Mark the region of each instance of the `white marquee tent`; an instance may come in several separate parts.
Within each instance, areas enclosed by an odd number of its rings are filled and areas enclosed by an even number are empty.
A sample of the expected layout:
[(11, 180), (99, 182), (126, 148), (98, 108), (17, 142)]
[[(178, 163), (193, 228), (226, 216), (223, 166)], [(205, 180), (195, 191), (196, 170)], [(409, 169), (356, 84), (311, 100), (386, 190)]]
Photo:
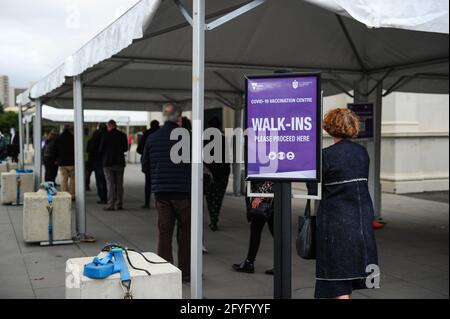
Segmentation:
[[(201, 247), (203, 210), (202, 191), (201, 136), (204, 107), (227, 106), (235, 109), (240, 115), (245, 74), (271, 73), (277, 70), (322, 72), (324, 93), (328, 95), (343, 92), (354, 97), (356, 101), (375, 101), (377, 131), (372, 151), (372, 190), (376, 207), (380, 203), (379, 173), (381, 126), (381, 97), (394, 91), (433, 93), (448, 93), (448, 2), (444, 0), (427, 1), (379, 0), (315, 0), (142, 0), (71, 56), (59, 67), (17, 99), (23, 105), (30, 99), (36, 103), (37, 112), (35, 129), (40, 131), (41, 105), (45, 104), (60, 108), (73, 108), (75, 112), (77, 181), (77, 229), (83, 237), (86, 232), (83, 176), (82, 139), (83, 109), (159, 110), (163, 102), (176, 101), (193, 110), (192, 221), (192, 297), (201, 298), (202, 276)], [(36, 163), (35, 170), (39, 181), (41, 163)], [(242, 120), (236, 115), (237, 124)]]

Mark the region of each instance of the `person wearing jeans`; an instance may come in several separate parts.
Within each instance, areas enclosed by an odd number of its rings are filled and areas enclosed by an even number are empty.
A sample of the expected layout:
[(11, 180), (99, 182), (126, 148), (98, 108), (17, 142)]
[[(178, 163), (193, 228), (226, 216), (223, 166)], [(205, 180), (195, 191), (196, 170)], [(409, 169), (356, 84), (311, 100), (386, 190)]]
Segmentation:
[(123, 180), (125, 165), (125, 158), (124, 153), (128, 151), (127, 135), (117, 129), (117, 125), (114, 120), (110, 120), (107, 125), (107, 131), (102, 139), (99, 152), (102, 156), (102, 161), (107, 184), (107, 195), (108, 199), (107, 206), (103, 209), (110, 211), (123, 209)]

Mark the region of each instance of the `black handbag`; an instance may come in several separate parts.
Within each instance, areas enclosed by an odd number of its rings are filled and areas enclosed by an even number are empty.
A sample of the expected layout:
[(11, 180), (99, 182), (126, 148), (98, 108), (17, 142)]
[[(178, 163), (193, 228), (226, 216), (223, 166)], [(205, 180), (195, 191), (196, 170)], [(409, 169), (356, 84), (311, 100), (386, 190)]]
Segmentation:
[(316, 216), (311, 216), (311, 200), (308, 199), (305, 210), (304, 216), (299, 216), (299, 220), (298, 233), (296, 242), (296, 246), (297, 254), (304, 259), (315, 259), (316, 257)]
[(266, 220), (266, 221), (270, 219), (273, 212), (272, 202), (263, 202), (256, 208), (251, 208), (251, 207), (247, 209), (247, 218), (249, 221), (258, 220)]

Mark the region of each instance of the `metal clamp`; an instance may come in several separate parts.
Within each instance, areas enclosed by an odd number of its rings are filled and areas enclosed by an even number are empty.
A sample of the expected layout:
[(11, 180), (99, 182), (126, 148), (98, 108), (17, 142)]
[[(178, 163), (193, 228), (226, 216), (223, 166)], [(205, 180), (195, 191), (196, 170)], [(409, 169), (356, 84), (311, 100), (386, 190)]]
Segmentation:
[(131, 289), (131, 280), (126, 280), (128, 281), (120, 281), (120, 284), (124, 292), (124, 299), (133, 299), (133, 297)]

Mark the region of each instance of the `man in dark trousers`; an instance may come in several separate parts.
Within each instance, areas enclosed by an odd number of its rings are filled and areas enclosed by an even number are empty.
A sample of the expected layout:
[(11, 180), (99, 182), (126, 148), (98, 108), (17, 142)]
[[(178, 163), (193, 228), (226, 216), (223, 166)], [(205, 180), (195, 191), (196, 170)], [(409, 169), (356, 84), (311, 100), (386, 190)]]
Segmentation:
[(190, 239), (191, 217), (191, 164), (182, 162), (177, 164), (172, 161), (171, 156), (171, 149), (179, 141), (170, 139), (172, 131), (180, 127), (177, 123), (181, 123), (181, 108), (175, 104), (171, 103), (163, 106), (163, 114), (165, 122), (162, 128), (149, 136), (146, 143), (145, 150), (142, 160), (142, 165), (144, 172), (151, 174), (151, 178), (152, 192), (155, 194), (156, 206), (158, 213), (158, 228), (159, 232), (158, 243), (158, 254), (169, 262), (173, 263), (172, 246), (172, 240), (176, 222), (178, 226), (178, 265), (182, 272), (183, 281), (186, 282), (190, 280)]
[(107, 124), (107, 132), (102, 139), (99, 152), (102, 156), (102, 161), (107, 184), (107, 205), (104, 209), (109, 211), (118, 210), (123, 210), (123, 180), (125, 165), (125, 158), (124, 153), (128, 151), (128, 143), (126, 134), (118, 130), (116, 122), (114, 120), (110, 120)]
[[(137, 153), (141, 155), (141, 156), (144, 154), (146, 142), (149, 136), (160, 128), (160, 124), (157, 120), (153, 120), (150, 125), (150, 128), (145, 131), (138, 145), (137, 149)], [(142, 166), (142, 171), (144, 172), (145, 176), (145, 199), (144, 204), (141, 208), (149, 208), (150, 206), (151, 188), (151, 175), (149, 171), (147, 174)], [(141, 165), (142, 163), (142, 156), (141, 158)]]
[(103, 138), (107, 131), (107, 127), (105, 123), (101, 123), (98, 128), (93, 134), (88, 146), (89, 160), (92, 164), (95, 176), (96, 182), (97, 192), (99, 199), (98, 204), (107, 204), (107, 188), (105, 176), (103, 168), (103, 160), (102, 156), (99, 152), (100, 145)]

